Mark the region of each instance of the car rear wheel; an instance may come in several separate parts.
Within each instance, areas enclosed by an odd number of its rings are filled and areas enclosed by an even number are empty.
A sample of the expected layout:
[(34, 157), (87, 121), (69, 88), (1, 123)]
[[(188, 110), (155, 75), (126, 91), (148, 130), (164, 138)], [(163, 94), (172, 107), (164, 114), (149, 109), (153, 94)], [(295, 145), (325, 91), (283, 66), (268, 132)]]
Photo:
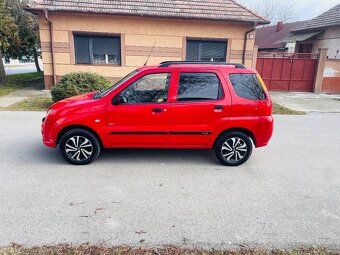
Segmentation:
[(88, 164), (92, 162), (99, 156), (101, 148), (98, 140), (95, 135), (90, 132), (86, 130), (80, 129), (74, 129), (65, 133), (62, 137), (60, 141), (59, 148), (61, 153), (65, 160), (66, 160), (72, 164), (77, 165), (84, 165)]
[(251, 140), (248, 136), (241, 132), (231, 132), (223, 135), (217, 139), (214, 149), (216, 156), (221, 163), (228, 166), (238, 166), (244, 164), (250, 157), (252, 153), (253, 145)]

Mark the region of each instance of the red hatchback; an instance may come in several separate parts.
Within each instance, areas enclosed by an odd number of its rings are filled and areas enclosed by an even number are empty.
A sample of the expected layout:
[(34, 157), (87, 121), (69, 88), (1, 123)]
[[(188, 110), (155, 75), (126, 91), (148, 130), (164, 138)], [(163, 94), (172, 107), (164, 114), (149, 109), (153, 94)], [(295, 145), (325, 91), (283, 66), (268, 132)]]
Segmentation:
[(221, 163), (230, 166), (236, 166), (245, 163), (251, 155), (253, 146), (258, 147), (266, 146), (271, 138), (273, 129), (272, 104), (269, 95), (263, 82), (256, 70), (246, 68), (240, 64), (189, 62), (164, 62), (157, 66), (139, 68), (106, 90), (65, 99), (51, 106), (42, 124), (43, 143), (50, 147), (59, 147), (62, 155), (70, 163), (80, 165), (91, 163), (98, 157), (102, 148), (155, 148), (214, 149), (217, 157)]

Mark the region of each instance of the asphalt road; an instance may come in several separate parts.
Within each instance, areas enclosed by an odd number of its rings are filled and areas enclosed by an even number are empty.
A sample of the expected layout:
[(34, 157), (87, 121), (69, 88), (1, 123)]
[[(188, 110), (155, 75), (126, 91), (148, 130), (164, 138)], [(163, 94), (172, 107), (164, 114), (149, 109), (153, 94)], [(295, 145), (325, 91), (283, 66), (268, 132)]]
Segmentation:
[[(24, 64), (11, 66), (7, 65), (5, 68), (6, 74), (9, 75), (17, 74), (28, 73), (36, 72), (37, 71), (34, 63), (29, 63), (25, 65)], [(42, 65), (40, 65), (41, 67), (42, 69)]]
[(322, 245), (340, 248), (340, 114), (330, 114), (299, 116), (275, 116), (276, 124), (275, 134), (269, 147), (255, 150), (251, 159), (247, 164), (237, 168), (221, 167), (211, 151), (179, 150), (106, 150), (93, 165), (79, 167), (67, 165), (56, 150), (42, 146), (40, 135), (40, 121), (45, 113), (17, 112), (0, 112), (0, 246), (7, 245), (13, 242), (29, 245), (68, 243), (79, 244), (85, 242), (96, 244), (114, 245), (123, 244), (137, 246), (142, 244), (147, 246), (172, 244), (205, 247), (228, 248), (240, 245), (279, 247), (307, 245)]

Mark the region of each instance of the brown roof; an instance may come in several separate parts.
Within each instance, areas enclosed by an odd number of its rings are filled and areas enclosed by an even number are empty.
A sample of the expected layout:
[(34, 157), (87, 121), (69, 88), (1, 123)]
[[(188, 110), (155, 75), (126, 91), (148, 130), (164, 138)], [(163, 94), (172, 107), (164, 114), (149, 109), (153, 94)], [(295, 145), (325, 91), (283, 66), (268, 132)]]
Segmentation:
[(314, 30), (319, 30), (326, 27), (335, 26), (340, 26), (340, 4), (338, 4), (324, 13), (298, 27), (297, 27), (290, 32), (295, 33), (296, 33)]
[(50, 11), (71, 12), (96, 13), (104, 14), (121, 15), (148, 16), (157, 17), (180, 18), (202, 19), (231, 21), (256, 22), (259, 24), (266, 24), (270, 22), (263, 17), (257, 14), (236, 2), (235, 0), (31, 0), (28, 5), (28, 10), (41, 10), (46, 9)]
[(261, 49), (280, 49), (285, 48), (286, 43), (280, 42), (278, 42), (285, 38), (290, 35), (289, 34), (290, 30), (296, 27), (305, 23), (305, 21), (297, 21), (299, 22), (287, 23), (282, 24), (282, 29), (279, 31), (277, 31), (277, 27), (278, 25), (269, 26), (260, 28), (256, 30), (256, 34), (255, 45), (256, 45)]

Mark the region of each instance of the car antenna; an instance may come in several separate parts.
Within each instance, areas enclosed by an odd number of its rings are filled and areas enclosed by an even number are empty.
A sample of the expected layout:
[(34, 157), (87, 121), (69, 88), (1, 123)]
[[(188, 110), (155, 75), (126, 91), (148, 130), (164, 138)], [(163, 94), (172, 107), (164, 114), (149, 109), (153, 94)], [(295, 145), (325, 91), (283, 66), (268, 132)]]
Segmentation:
[(146, 66), (152, 53), (154, 48), (156, 44), (156, 41), (155, 41), (153, 46), (151, 50), (145, 63), (144, 66)]

